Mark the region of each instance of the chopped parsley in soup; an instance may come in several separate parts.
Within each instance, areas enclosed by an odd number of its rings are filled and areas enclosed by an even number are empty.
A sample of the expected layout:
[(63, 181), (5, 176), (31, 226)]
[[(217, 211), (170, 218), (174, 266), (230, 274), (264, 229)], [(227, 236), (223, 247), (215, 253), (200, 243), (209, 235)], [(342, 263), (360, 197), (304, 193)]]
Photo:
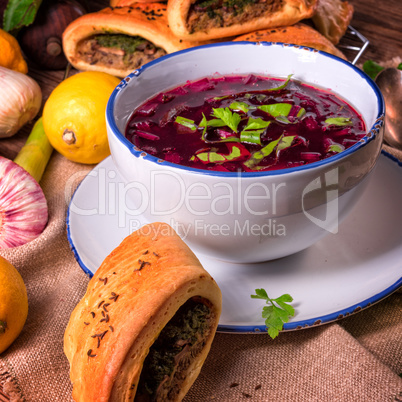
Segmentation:
[(365, 124), (361, 117), (352, 106), (331, 92), (292, 80), (290, 75), (287, 80), (254, 75), (205, 78), (185, 84), (157, 95), (134, 110), (126, 129), (126, 137), (138, 148), (156, 157), (173, 163), (201, 169), (235, 172), (239, 171), (248, 172), (289, 168), (303, 165), (330, 157), (352, 146), (365, 136)]

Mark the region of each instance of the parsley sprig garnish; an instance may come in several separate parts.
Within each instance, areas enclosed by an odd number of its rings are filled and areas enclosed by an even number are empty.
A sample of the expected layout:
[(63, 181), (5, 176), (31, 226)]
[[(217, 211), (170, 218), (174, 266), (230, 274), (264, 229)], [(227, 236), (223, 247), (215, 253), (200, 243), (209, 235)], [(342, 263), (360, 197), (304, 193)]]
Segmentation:
[(232, 113), (232, 111), (227, 107), (225, 108), (214, 108), (213, 111), (213, 115), (219, 119), (220, 119), (231, 129), (235, 132), (237, 132), (237, 127), (241, 120), (241, 116), (240, 115), (236, 113)]
[(276, 338), (281, 330), (283, 329), (283, 324), (288, 322), (290, 317), (294, 316), (295, 312), (294, 308), (288, 303), (292, 302), (293, 298), (288, 294), (284, 294), (274, 299), (270, 298), (265, 290), (261, 288), (262, 289), (255, 289), (256, 294), (251, 296), (251, 298), (265, 300), (268, 305), (263, 307), (262, 316), (265, 320), (265, 323), (268, 330), (268, 333), (272, 339)]

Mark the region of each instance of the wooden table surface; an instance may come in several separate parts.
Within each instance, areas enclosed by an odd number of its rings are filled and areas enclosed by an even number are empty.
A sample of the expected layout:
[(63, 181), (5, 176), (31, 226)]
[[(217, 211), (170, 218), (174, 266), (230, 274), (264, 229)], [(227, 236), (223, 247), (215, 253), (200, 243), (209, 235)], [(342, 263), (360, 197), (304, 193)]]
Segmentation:
[[(368, 59), (374, 60), (378, 62), (383, 62), (391, 59), (396, 56), (402, 57), (402, 0), (388, 0), (383, 2), (378, 0), (348, 0), (354, 7), (354, 13), (351, 25), (369, 40), (369, 45), (359, 60), (360, 63)], [(29, 75), (36, 79), (43, 91), (43, 100), (45, 102), (51, 91), (63, 78), (64, 71), (46, 71), (40, 70), (29, 64)], [(0, 155), (12, 159), (14, 158), (23, 144), (32, 126), (33, 125), (25, 125), (16, 135), (9, 139), (0, 139)], [(109, 2), (102, 0), (86, 0), (87, 8), (91, 11), (96, 11), (106, 6)]]

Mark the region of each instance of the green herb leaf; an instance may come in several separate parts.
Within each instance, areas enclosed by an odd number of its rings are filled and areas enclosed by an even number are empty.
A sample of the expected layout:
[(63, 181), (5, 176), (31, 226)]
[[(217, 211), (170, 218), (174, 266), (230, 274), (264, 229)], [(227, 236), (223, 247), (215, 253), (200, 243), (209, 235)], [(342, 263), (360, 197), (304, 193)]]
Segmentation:
[(374, 80), (378, 74), (378, 73), (384, 69), (381, 65), (372, 60), (367, 60), (363, 65), (363, 71), (368, 75)]
[(270, 299), (267, 293), (264, 289), (255, 289), (256, 294), (251, 296), (251, 298), (262, 299), (266, 301), (267, 306), (264, 306), (262, 312), (262, 317), (265, 321), (269, 336), (273, 339), (277, 337), (279, 333), (283, 328), (283, 324), (289, 321), (290, 317), (294, 316), (295, 312), (294, 308), (288, 303), (292, 302), (293, 298), (288, 294), (284, 294), (275, 299)]
[(279, 335), (279, 330), (273, 327), (269, 327), (268, 329), (268, 333), (271, 338), (274, 339)]
[(326, 151), (327, 152), (333, 152), (338, 153), (342, 152), (345, 148), (341, 144), (335, 143), (334, 143), (330, 145), (329, 146)]
[[(288, 313), (289, 316), (294, 316), (295, 312), (294, 308), (290, 305), (288, 304), (277, 300), (277, 304), (284, 310)], [(293, 300), (289, 300), (290, 303)]]
[(222, 100), (227, 99), (232, 97), (232, 95), (225, 95), (223, 96), (211, 98), (214, 100)]
[(269, 114), (273, 117), (276, 118), (280, 116), (288, 116), (292, 107), (292, 105), (287, 103), (275, 103), (277, 104), (263, 105), (257, 107), (257, 108)]
[(262, 129), (261, 130), (257, 130), (241, 131), (240, 136), (240, 141), (243, 142), (251, 143), (261, 145), (261, 134), (266, 130)]
[(224, 108), (214, 108), (213, 111), (213, 115), (219, 119), (220, 119), (231, 129), (235, 132), (237, 132), (237, 127), (241, 120), (241, 116), (240, 115), (236, 113), (232, 113), (228, 107)]
[(261, 149), (253, 153), (249, 159), (244, 163), (245, 166), (251, 169), (255, 168), (265, 157), (270, 155), (274, 150), (280, 140), (281, 140), (282, 136), (276, 140), (272, 141), (264, 147)]
[(219, 119), (212, 119), (207, 122), (207, 126), (214, 127), (223, 127), (227, 125), (223, 120)]
[(205, 163), (222, 163), (226, 161), (226, 159), (224, 155), (213, 151), (208, 151), (210, 152), (202, 152), (198, 154), (196, 154), (196, 157), (201, 161)]
[(254, 118), (250, 117), (247, 122), (246, 127), (245, 125), (244, 130), (256, 130), (265, 128), (269, 126), (271, 122), (272, 121), (266, 121), (260, 118)]
[(237, 146), (232, 146), (232, 149), (229, 155), (227, 155), (227, 160), (230, 161), (237, 159), (242, 156), (242, 154), (241, 149)]
[(289, 74), (285, 82), (281, 85), (277, 87), (268, 89), (265, 91), (275, 91), (285, 89), (288, 84), (289, 83), (291, 78), (293, 74)]
[(207, 120), (203, 112), (202, 115), (203, 117), (200, 123), (199, 124), (199, 128), (203, 128), (203, 130), (202, 137), (201, 137), (204, 142), (205, 140), (205, 136), (207, 128)]
[(223, 163), (227, 161), (232, 161), (237, 159), (241, 157), (242, 155), (240, 148), (237, 146), (232, 146), (230, 153), (227, 155), (219, 153), (214, 151), (202, 152), (196, 154), (195, 156), (201, 161), (205, 163)]
[(293, 301), (293, 298), (288, 294), (284, 294), (274, 300), (278, 301), (276, 302), (281, 302), (288, 303)]
[(262, 318), (271, 318), (272, 314), (274, 313), (274, 309), (273, 305), (269, 305), (271, 306), (264, 306), (263, 309), (262, 314)]
[(296, 118), (300, 118), (306, 114), (306, 112), (305, 108), (301, 107), (296, 116), (298, 117)]
[(194, 121), (190, 119), (185, 118), (180, 116), (177, 116), (175, 120), (175, 122), (192, 130), (193, 131), (194, 131), (198, 128), (197, 127)]
[(278, 144), (277, 149), (277, 153), (282, 150), (287, 148), (290, 147), (294, 140), (296, 136), (285, 136), (284, 135)]
[(222, 138), (216, 141), (210, 141), (206, 139), (207, 128), (210, 127), (224, 127), (228, 125), (220, 119), (212, 119), (208, 121), (207, 120), (204, 114), (203, 115), (202, 113), (203, 117), (201, 121), (198, 126), (199, 128), (203, 128), (201, 139), (206, 142), (236, 142), (240, 142), (240, 139), (234, 135), (230, 137)]
[(256, 294), (255, 295), (251, 295), (251, 298), (260, 299), (264, 299), (265, 301), (268, 297), (268, 295), (264, 288), (260, 288), (262, 289), (255, 289)]
[[(280, 308), (282, 307), (273, 306), (273, 314), (275, 315), (275, 319), (278, 320), (282, 321), (277, 323), (279, 324), (277, 325), (282, 326), (283, 323), (287, 323), (289, 320), (289, 314), (286, 309)], [(282, 327), (278, 328), (281, 329), (281, 328)]]
[(245, 113), (247, 113), (250, 109), (250, 105), (244, 102), (240, 102), (234, 101), (236, 102), (232, 102), (229, 106), (230, 109), (237, 111), (241, 111)]
[(9, 0), (8, 4), (3, 16), (3, 29), (8, 32), (19, 29), (25, 26), (32, 24), (34, 20), (42, 0)]
[(337, 117), (333, 118), (327, 118), (324, 123), (329, 126), (329, 125), (342, 126), (349, 126), (353, 125), (351, 118), (345, 117)]
[(290, 120), (285, 116), (279, 116), (275, 118), (276, 121), (286, 124), (292, 124)]

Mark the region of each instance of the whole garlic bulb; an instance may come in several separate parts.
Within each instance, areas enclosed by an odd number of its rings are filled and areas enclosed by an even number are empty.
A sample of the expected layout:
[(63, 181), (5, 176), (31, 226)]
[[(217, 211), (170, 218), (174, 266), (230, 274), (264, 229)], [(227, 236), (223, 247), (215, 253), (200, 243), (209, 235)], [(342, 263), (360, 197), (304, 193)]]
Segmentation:
[(40, 109), (42, 101), (42, 92), (38, 84), (35, 80), (28, 76), (19, 72), (0, 66), (0, 138), (12, 137), (20, 128), (36, 116)]

